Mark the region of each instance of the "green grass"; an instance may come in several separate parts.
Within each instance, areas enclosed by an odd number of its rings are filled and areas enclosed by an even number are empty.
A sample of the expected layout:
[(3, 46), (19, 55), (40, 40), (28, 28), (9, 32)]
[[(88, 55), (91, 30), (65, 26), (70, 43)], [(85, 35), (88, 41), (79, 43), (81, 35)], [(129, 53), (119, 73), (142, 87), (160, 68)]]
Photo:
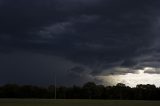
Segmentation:
[(160, 101), (127, 101), (123, 100), (125, 101), (108, 100), (51, 100), (35, 99), (0, 99), (0, 106), (160, 106)]

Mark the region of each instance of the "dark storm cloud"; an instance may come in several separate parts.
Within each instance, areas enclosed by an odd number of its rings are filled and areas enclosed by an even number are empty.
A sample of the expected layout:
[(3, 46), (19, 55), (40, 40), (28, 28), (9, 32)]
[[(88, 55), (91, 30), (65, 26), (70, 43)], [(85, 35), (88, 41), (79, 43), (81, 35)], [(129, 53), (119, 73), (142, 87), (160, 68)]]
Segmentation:
[[(72, 62), (72, 64), (79, 64), (72, 67), (73, 68), (68, 68), (70, 75), (83, 80), (84, 78), (78, 76), (85, 74), (93, 76), (101, 73), (109, 73), (113, 72), (120, 74), (128, 73), (128, 68), (131, 70), (135, 68), (142, 68), (149, 65), (151, 66), (155, 66), (155, 63), (159, 63), (159, 60), (152, 60), (156, 57), (152, 57), (148, 60), (143, 59), (139, 60), (137, 58), (142, 58), (144, 54), (151, 56), (154, 50), (158, 54), (159, 43), (152, 43), (159, 38), (158, 34), (154, 32), (158, 31), (159, 23), (157, 26), (157, 19), (159, 16), (158, 12), (160, 8), (159, 7), (160, 2), (157, 0), (0, 0), (0, 50), (5, 53), (7, 53), (19, 50), (26, 51), (31, 51), (37, 53), (42, 53), (47, 55), (51, 55), (60, 57)], [(117, 68), (120, 69), (127, 69), (117, 72)]]
[[(60, 57), (53, 56), (40, 54), (29, 52), (19, 51), (17, 51), (10, 54), (0, 54), (0, 61), (1, 65), (0, 70), (1, 70), (0, 79), (0, 84), (13, 83), (25, 84), (44, 85), (53, 84), (54, 82), (54, 77), (56, 73), (57, 79), (57, 83), (61, 85), (65, 85), (76, 84), (75, 82), (71, 81), (70, 76), (73, 75), (72, 72), (68, 72), (67, 68), (71, 69), (74, 67), (78, 67), (78, 65), (71, 62)], [(86, 76), (88, 75), (84, 76), (83, 75), (83, 80), (89, 79)], [(82, 77), (80, 76), (75, 79), (79, 79)]]

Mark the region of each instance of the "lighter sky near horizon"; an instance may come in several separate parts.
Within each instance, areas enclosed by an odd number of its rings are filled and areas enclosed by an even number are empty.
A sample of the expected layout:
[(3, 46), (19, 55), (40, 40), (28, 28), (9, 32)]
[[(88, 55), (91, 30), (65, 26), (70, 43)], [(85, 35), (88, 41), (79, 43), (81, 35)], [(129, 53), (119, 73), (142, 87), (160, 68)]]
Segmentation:
[[(149, 84), (153, 85), (153, 84), (158, 87), (160, 87), (160, 74), (158, 74), (154, 73), (154, 72), (156, 72), (154, 68), (148, 67), (145, 68), (140, 70), (135, 70), (135, 73), (127, 73), (123, 75), (112, 75), (102, 76), (98, 76), (96, 77), (104, 82), (102, 83), (106, 85), (109, 81), (112, 85), (116, 85), (118, 83), (122, 83), (128, 86), (132, 87), (136, 87), (136, 85), (143, 84)], [(150, 70), (152, 72), (153, 72), (153, 73), (145, 73), (147, 72), (145, 71)]]

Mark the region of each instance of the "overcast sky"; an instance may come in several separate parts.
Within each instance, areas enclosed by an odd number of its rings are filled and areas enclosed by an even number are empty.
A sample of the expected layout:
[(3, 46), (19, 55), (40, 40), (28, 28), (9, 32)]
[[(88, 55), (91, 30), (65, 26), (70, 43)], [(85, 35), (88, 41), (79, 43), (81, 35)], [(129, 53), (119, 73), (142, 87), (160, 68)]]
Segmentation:
[(159, 15), (160, 8), (160, 0), (0, 0), (0, 84), (13, 83), (24, 84), (47, 85), (53, 83), (55, 72), (58, 80), (58, 84), (63, 85), (82, 84), (88, 81), (92, 81), (99, 83), (112, 84), (111, 80), (104, 81), (104, 79), (98, 79), (97, 76), (122, 75), (129, 73), (136, 73), (136, 70), (142, 70), (147, 67), (150, 67), (155, 70), (149, 70), (145, 71), (146, 73), (159, 75), (160, 71), (160, 35), (159, 37), (160, 29), (160, 13)]

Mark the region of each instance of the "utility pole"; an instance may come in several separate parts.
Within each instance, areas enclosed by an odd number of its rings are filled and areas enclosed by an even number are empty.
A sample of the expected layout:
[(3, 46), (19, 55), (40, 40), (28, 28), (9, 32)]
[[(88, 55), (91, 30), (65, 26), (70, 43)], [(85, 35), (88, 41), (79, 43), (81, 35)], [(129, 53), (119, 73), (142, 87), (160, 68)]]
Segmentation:
[(57, 86), (56, 77), (56, 73), (54, 76), (54, 86), (55, 86), (54, 90), (55, 96), (54, 94), (54, 99), (57, 99)]

